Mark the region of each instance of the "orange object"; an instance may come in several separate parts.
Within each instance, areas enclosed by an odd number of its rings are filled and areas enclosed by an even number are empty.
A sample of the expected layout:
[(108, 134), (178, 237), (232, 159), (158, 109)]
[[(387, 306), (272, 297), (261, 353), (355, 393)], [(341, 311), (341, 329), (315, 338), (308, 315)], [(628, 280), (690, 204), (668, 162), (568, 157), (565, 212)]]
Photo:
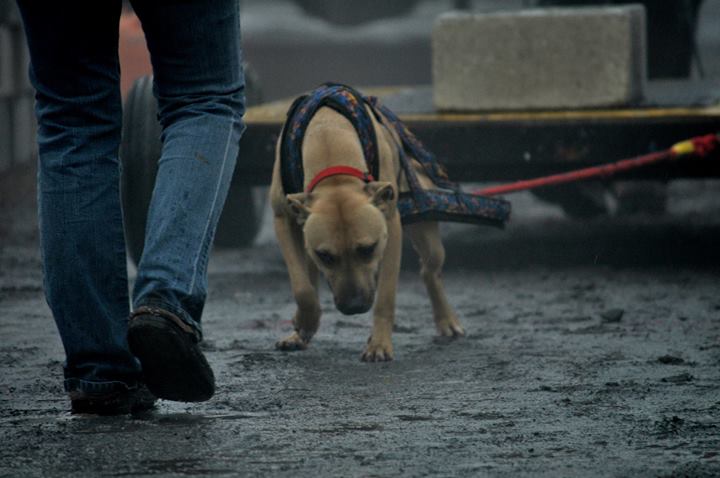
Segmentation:
[(143, 76), (152, 74), (152, 68), (150, 60), (150, 56), (146, 45), (144, 33), (139, 20), (133, 12), (128, 11), (122, 13), (120, 20), (119, 31), (119, 53), (121, 72), (121, 89), (123, 100), (136, 79)]

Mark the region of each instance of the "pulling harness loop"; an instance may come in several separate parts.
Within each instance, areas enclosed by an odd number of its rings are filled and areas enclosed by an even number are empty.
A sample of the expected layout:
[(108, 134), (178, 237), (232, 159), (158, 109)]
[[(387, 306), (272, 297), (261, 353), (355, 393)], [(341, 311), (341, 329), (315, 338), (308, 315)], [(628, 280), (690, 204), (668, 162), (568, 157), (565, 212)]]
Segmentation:
[(345, 85), (331, 83), (327, 83), (305, 95), (296, 99), (289, 109), (283, 131), (281, 141), (280, 159), (281, 163), (281, 178), (285, 194), (302, 192), (304, 188), (304, 173), (302, 165), (302, 145), (306, 129), (312, 118), (319, 109), (325, 106), (332, 108), (349, 120), (357, 132), (368, 169), (369, 175), (375, 178), (379, 178), (379, 155), (375, 131), (370, 116), (365, 108), (365, 99), (359, 92)]
[[(459, 185), (449, 179), (444, 168), (392, 111), (383, 105), (374, 97), (366, 97), (349, 86), (336, 83), (327, 83), (298, 98), (290, 107), (281, 138), (280, 155), (281, 180), (285, 194), (310, 191), (322, 180), (335, 174), (348, 174), (369, 181), (379, 179), (379, 154), (376, 134), (372, 116), (380, 123), (394, 130), (400, 139), (398, 149), (401, 169), (411, 190), (401, 194), (397, 203), (402, 222), (406, 224), (419, 221), (449, 221), (491, 225), (501, 227), (509, 220), (511, 204), (504, 200), (461, 192)], [(304, 174), (302, 164), (302, 143), (306, 129), (315, 113), (323, 106), (331, 107), (350, 121), (358, 134), (369, 173), (345, 166), (335, 166), (322, 171), (304, 187)], [(413, 160), (418, 162), (427, 176), (438, 189), (422, 189), (413, 164)]]

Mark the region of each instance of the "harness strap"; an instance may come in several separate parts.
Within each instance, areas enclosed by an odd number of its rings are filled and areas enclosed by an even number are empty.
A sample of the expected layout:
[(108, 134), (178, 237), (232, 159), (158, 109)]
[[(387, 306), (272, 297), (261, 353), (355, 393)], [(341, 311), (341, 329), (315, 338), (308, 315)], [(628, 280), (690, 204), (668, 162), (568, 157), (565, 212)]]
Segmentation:
[(343, 175), (349, 175), (361, 179), (366, 183), (368, 183), (375, 180), (372, 175), (355, 168), (347, 166), (333, 166), (322, 170), (311, 180), (306, 189), (307, 194), (308, 193), (312, 192), (315, 187), (323, 180), (332, 176)]
[(317, 110), (325, 106), (329, 107), (341, 114), (353, 125), (357, 132), (370, 175), (375, 178), (379, 178), (379, 155), (377, 142), (371, 116), (365, 108), (366, 100), (360, 93), (348, 86), (334, 83), (327, 83), (296, 100), (289, 109), (288, 116), (282, 135), (280, 156), (281, 166), (281, 178), (285, 193), (295, 193), (303, 190), (304, 176), (302, 165), (302, 145), (306, 129)]
[[(424, 220), (441, 221), (453, 221), (503, 226), (510, 216), (510, 204), (504, 200), (468, 194), (461, 191), (459, 184), (449, 179), (445, 170), (435, 158), (408, 129), (396, 115), (373, 97), (366, 97), (350, 87), (334, 83), (328, 83), (297, 99), (289, 109), (281, 140), (280, 159), (280, 170), (283, 189), (286, 194), (312, 191), (319, 182), (331, 176), (345, 174), (359, 178), (366, 182), (379, 178), (379, 152), (373, 119), (390, 130), (394, 129), (400, 139), (397, 145), (401, 169), (405, 174), (410, 191), (401, 194), (397, 206), (404, 224)], [(313, 116), (322, 107), (330, 107), (345, 117), (357, 131), (368, 172), (346, 166), (335, 166), (321, 171), (305, 186), (302, 158), (302, 145), (306, 129)], [(416, 173), (411, 158), (417, 161), (438, 189), (423, 190)]]
[[(418, 139), (397, 116), (394, 112), (379, 102), (377, 98), (371, 96), (366, 99), (372, 107), (373, 112), (378, 109), (384, 116), (398, 135), (401, 143), (399, 150), (402, 164), (405, 170), (408, 182), (411, 188), (415, 190), (419, 189), (420, 185), (417, 180), (407, 157), (408, 155), (413, 158), (421, 165), (428, 177), (432, 180), (434, 184), (440, 188), (452, 190), (459, 190), (459, 185), (455, 182), (450, 180), (445, 169), (432, 153), (427, 150)], [(378, 120), (382, 123), (382, 119)]]

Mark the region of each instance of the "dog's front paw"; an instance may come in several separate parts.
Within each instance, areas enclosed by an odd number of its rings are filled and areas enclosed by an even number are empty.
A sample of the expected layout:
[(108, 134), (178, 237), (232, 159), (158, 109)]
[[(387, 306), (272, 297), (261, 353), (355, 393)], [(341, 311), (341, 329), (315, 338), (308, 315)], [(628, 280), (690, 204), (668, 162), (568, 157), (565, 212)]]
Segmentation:
[(458, 319), (454, 315), (446, 318), (442, 319), (436, 321), (437, 328), (440, 335), (446, 337), (462, 337), (466, 334), (464, 329)]
[(308, 346), (309, 342), (303, 339), (298, 332), (293, 332), (292, 334), (285, 338), (278, 341), (275, 345), (276, 349), (284, 351), (294, 351), (305, 350)]
[(393, 361), (393, 350), (392, 343), (388, 341), (376, 341), (371, 337), (361, 359), (365, 362), (378, 362)]

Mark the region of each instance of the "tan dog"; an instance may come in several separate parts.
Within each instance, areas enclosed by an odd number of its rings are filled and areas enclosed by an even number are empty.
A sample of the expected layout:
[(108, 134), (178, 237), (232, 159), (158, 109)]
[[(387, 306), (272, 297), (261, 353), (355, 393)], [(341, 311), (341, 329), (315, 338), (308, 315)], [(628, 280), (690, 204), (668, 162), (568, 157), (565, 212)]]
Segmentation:
[[(276, 233), (289, 274), (292, 290), (298, 307), (293, 319), (295, 332), (277, 342), (276, 347), (282, 350), (304, 350), (318, 329), (321, 309), (318, 297), (319, 272), (323, 274), (333, 294), (336, 308), (345, 315), (367, 312), (375, 302), (372, 331), (361, 360), (373, 362), (393, 360), (392, 335), (395, 311), (395, 299), (401, 259), (402, 227), (396, 205), (399, 189), (406, 190), (408, 184), (401, 178), (400, 183), (379, 181), (365, 182), (361, 178), (345, 175), (332, 176), (319, 182), (313, 191), (286, 195), (283, 189), (280, 171), (280, 140), (276, 149), (276, 156), (270, 194)], [(360, 142), (353, 126), (345, 117), (329, 107), (322, 107), (315, 114), (306, 129), (302, 150), (305, 185), (321, 171), (330, 166), (341, 165), (367, 170)], [(464, 330), (446, 297), (440, 275), (445, 255), (437, 222), (419, 222), (404, 227), (420, 257), (421, 274), (428, 291), (438, 332), (444, 336), (463, 336)], [(399, 178), (400, 172), (396, 133), (373, 119), (380, 159), (380, 178)], [(432, 184), (417, 163), (416, 168), (424, 187)]]

